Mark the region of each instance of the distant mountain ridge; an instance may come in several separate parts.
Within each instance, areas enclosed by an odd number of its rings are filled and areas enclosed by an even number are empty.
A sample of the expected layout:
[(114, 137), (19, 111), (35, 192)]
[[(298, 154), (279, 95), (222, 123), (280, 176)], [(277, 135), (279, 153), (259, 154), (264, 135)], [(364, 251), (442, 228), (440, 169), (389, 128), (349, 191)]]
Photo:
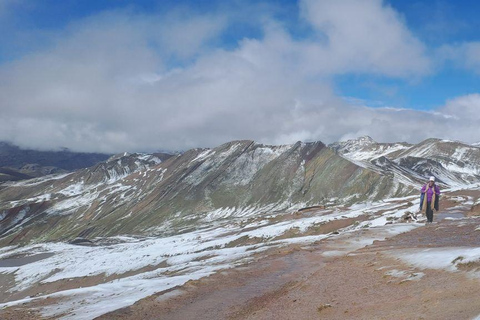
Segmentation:
[(336, 142), (329, 145), (330, 148), (352, 160), (371, 160), (378, 157), (397, 154), (403, 150), (408, 149), (414, 145), (405, 142), (395, 143), (378, 143), (368, 136), (364, 136), (359, 138), (340, 142)]
[(68, 150), (54, 151), (40, 151), (28, 149), (22, 149), (9, 143), (4, 142), (0, 142), (0, 167), (7, 167), (7, 166), (19, 168), (27, 164), (37, 164), (41, 166), (51, 166), (70, 171), (91, 166), (101, 161), (104, 161), (109, 158), (111, 154), (94, 153), (74, 152)]
[(97, 153), (88, 153), (74, 152), (66, 150), (56, 151), (40, 151), (28, 149), (22, 149), (16, 146), (6, 142), (0, 142), (0, 182), (5, 181), (11, 181), (22, 180), (54, 173), (62, 173), (92, 166), (99, 162), (104, 161), (112, 155)]
[(341, 142), (334, 143), (329, 146), (342, 156), (362, 166), (376, 171), (395, 174), (408, 184), (417, 184), (429, 176), (435, 176), (438, 181), (446, 186), (458, 186), (480, 182), (480, 150), (479, 146), (465, 144), (461, 142), (431, 138), (417, 144), (399, 143), (377, 143), (368, 136)]

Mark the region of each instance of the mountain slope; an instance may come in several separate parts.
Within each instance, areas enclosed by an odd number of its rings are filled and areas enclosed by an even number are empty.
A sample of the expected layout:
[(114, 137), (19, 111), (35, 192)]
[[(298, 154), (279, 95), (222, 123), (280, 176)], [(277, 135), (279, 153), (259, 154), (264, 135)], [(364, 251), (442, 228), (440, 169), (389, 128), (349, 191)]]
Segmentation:
[(358, 161), (364, 160), (369, 161), (383, 156), (388, 157), (395, 157), (404, 150), (408, 150), (413, 145), (404, 142), (398, 143), (378, 143), (368, 136), (364, 136), (357, 139), (354, 139), (341, 142), (336, 142), (329, 145), (329, 147), (351, 160)]
[(344, 157), (364, 167), (381, 172), (394, 174), (404, 183), (414, 185), (421, 183), (430, 176), (435, 176), (439, 182), (445, 186), (461, 186), (480, 182), (480, 147), (468, 145), (460, 142), (436, 139), (428, 139), (418, 144), (414, 145), (403, 143), (378, 143), (367, 137), (362, 137), (358, 139), (331, 144), (330, 147)]
[(14, 243), (28, 241), (66, 240), (80, 237), (111, 236), (125, 234), (173, 234), (203, 225), (213, 224), (220, 219), (250, 216), (254, 217), (277, 210), (293, 210), (308, 206), (374, 199), (411, 193), (413, 189), (399, 182), (392, 181), (392, 177), (363, 168), (339, 156), (321, 142), (305, 143), (283, 146), (266, 146), (250, 141), (234, 141), (212, 149), (194, 149), (162, 161), (152, 155), (126, 155), (112, 158), (101, 164), (66, 175), (10, 184), (0, 191), (2, 219), (0, 223), (0, 232), (4, 243)]

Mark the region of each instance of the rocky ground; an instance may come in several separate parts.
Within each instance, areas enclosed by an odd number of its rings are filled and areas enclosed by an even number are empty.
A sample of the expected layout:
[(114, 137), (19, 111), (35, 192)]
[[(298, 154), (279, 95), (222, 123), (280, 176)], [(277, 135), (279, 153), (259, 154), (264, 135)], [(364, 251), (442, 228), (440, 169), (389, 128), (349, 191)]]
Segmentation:
[[(449, 194), (442, 203), (442, 211), (434, 216), (435, 222), (427, 225), (417, 222), (386, 225), (378, 228), (367, 228), (350, 233), (341, 233), (308, 245), (294, 244), (281, 248), (273, 248), (256, 256), (254, 260), (241, 266), (221, 272), (145, 298), (128, 307), (104, 315), (96, 319), (324, 319), (474, 319), (480, 316), (480, 264), (478, 260), (468, 261), (467, 253), (480, 248), (480, 219), (477, 207), (473, 205), (480, 196), (479, 191), (458, 192)], [(0, 319), (41, 319), (37, 308), (52, 303), (44, 300), (33, 305), (8, 307), (0, 312)], [(470, 197), (473, 204), (459, 207), (455, 197)], [(405, 228), (405, 232), (395, 235), (390, 230), (397, 227)]]
[[(397, 253), (405, 249), (480, 245), (479, 231), (475, 230), (480, 222), (477, 218), (474, 222), (459, 227), (457, 221), (444, 221), (417, 229), (354, 251), (345, 255), (329, 256), (322, 242), (306, 247), (292, 246), (282, 251), (271, 252), (269, 256), (247, 266), (208, 277), (161, 295), (156, 295), (140, 301), (133, 306), (103, 316), (98, 319), (197, 319), (199, 314), (204, 319), (436, 319), (473, 319), (480, 314), (480, 281), (478, 277), (480, 265), (471, 265), (458, 272), (442, 270), (416, 268), (396, 257)], [(334, 245), (328, 243), (327, 248), (332, 249)], [(472, 275), (475, 270), (477, 277)]]

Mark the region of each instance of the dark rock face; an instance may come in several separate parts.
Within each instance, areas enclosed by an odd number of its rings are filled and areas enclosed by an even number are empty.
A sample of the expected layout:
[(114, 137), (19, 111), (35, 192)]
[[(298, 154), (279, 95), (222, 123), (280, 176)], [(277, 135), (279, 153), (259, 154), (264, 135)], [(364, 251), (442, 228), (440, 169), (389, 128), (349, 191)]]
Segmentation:
[(79, 237), (74, 239), (68, 242), (71, 244), (77, 245), (90, 246), (95, 246), (95, 245), (91, 240), (84, 238), (79, 238)]

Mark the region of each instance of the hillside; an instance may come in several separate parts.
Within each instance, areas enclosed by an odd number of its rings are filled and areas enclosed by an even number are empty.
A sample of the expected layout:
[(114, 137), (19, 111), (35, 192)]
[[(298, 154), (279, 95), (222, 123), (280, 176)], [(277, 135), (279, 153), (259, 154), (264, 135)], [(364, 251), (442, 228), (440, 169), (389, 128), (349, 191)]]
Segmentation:
[(416, 223), (404, 219), (419, 206), (418, 196), (390, 199), (347, 206), (338, 205), (327, 209), (312, 208), (298, 212), (271, 212), (268, 216), (221, 219), (213, 226), (197, 224), (195, 228), (181, 234), (161, 237), (124, 236), (93, 239), (89, 242), (47, 242), (20, 247), (12, 246), (2, 247), (0, 253), (0, 284), (4, 289), (0, 294), (0, 318), (7, 320), (62, 319), (76, 320), (95, 319), (195, 319), (200, 315), (213, 319), (291, 319), (296, 318), (317, 319), (399, 319), (473, 319), (480, 315), (478, 280), (480, 269), (479, 216), (480, 189), (471, 185), (470, 189), (454, 191), (443, 190), (442, 210), (434, 215), (434, 224), (424, 225), (425, 218), (419, 215)]
[[(401, 314), (429, 318), (422, 308), (426, 300), (442, 301), (442, 307), (430, 311), (436, 320), (439, 314), (455, 315), (459, 319), (471, 319), (458, 316), (462, 311), (471, 316), (480, 312), (472, 302), (479, 300), (477, 287), (468, 277), (478, 274), (478, 219), (480, 200), (477, 170), (478, 147), (433, 138), (416, 145), (377, 143), (368, 137), (327, 146), (320, 142), (270, 146), (250, 141), (233, 141), (211, 149), (193, 149), (178, 155), (125, 153), (114, 156), (89, 168), (22, 181), (3, 183), (0, 193), (0, 260), (1, 286), (6, 289), (0, 295), (0, 314), (3, 319), (92, 319), (100, 315), (105, 319), (140, 319), (161, 314), (163, 319), (184, 319), (200, 313), (216, 318), (233, 317), (259, 319), (286, 316), (290, 318), (323, 316), (329, 318), (396, 318), (398, 305), (391, 295), (398, 295), (410, 305)], [(440, 212), (435, 214), (436, 227), (426, 229), (422, 215), (412, 220), (419, 207), (418, 189), (432, 173), (439, 179), (442, 191)], [(417, 258), (432, 251), (430, 259), (444, 271), (431, 271), (432, 266), (421, 264)], [(449, 306), (448, 297), (438, 293), (445, 285), (459, 300)], [(345, 287), (347, 274), (357, 275)], [(423, 294), (421, 302), (408, 297)], [(381, 301), (381, 309), (369, 303)], [(315, 289), (327, 285), (322, 293)]]
[(123, 235), (164, 236), (186, 232), (200, 226), (214, 226), (220, 221), (260, 217), (276, 211), (291, 212), (310, 207), (324, 208), (416, 194), (419, 186), (432, 174), (442, 187), (461, 187), (480, 182), (480, 148), (450, 141), (430, 139), (415, 145), (403, 143), (378, 143), (367, 137), (326, 146), (320, 142), (307, 143), (279, 146), (269, 146), (249, 141), (233, 141), (211, 149), (193, 149), (174, 156), (163, 154), (120, 154), (94, 166), (69, 173), (31, 180), (4, 184), (0, 192), (2, 219), (0, 223), (0, 242), (8, 245), (33, 241), (70, 241), (76, 238), (91, 238)]
[(58, 240), (65, 241), (80, 237), (112, 236), (125, 234), (154, 235), (178, 234), (199, 225), (213, 224), (222, 219), (234, 219), (240, 217), (257, 216), (279, 210), (290, 211), (311, 206), (330, 206), (342, 203), (351, 203), (407, 194), (414, 190), (387, 176), (361, 167), (337, 155), (320, 142), (278, 146), (267, 146), (250, 141), (234, 141), (212, 149), (194, 149), (177, 156), (162, 160), (153, 155), (129, 154), (116, 156), (95, 166), (69, 174), (37, 179), (26, 182), (10, 183), (0, 190), (1, 207), (3, 218), (0, 223), (0, 233), (3, 244), (13, 244), (33, 240), (37, 241)]
[(404, 183), (412, 185), (417, 185), (421, 183), (429, 176), (435, 176), (440, 185), (452, 187), (461, 187), (480, 182), (480, 147), (473, 145), (468, 145), (461, 142), (436, 139), (428, 139), (415, 145), (404, 143), (378, 143), (369, 137), (360, 138), (332, 144), (329, 146), (342, 156), (359, 165), (380, 172), (392, 174)]

